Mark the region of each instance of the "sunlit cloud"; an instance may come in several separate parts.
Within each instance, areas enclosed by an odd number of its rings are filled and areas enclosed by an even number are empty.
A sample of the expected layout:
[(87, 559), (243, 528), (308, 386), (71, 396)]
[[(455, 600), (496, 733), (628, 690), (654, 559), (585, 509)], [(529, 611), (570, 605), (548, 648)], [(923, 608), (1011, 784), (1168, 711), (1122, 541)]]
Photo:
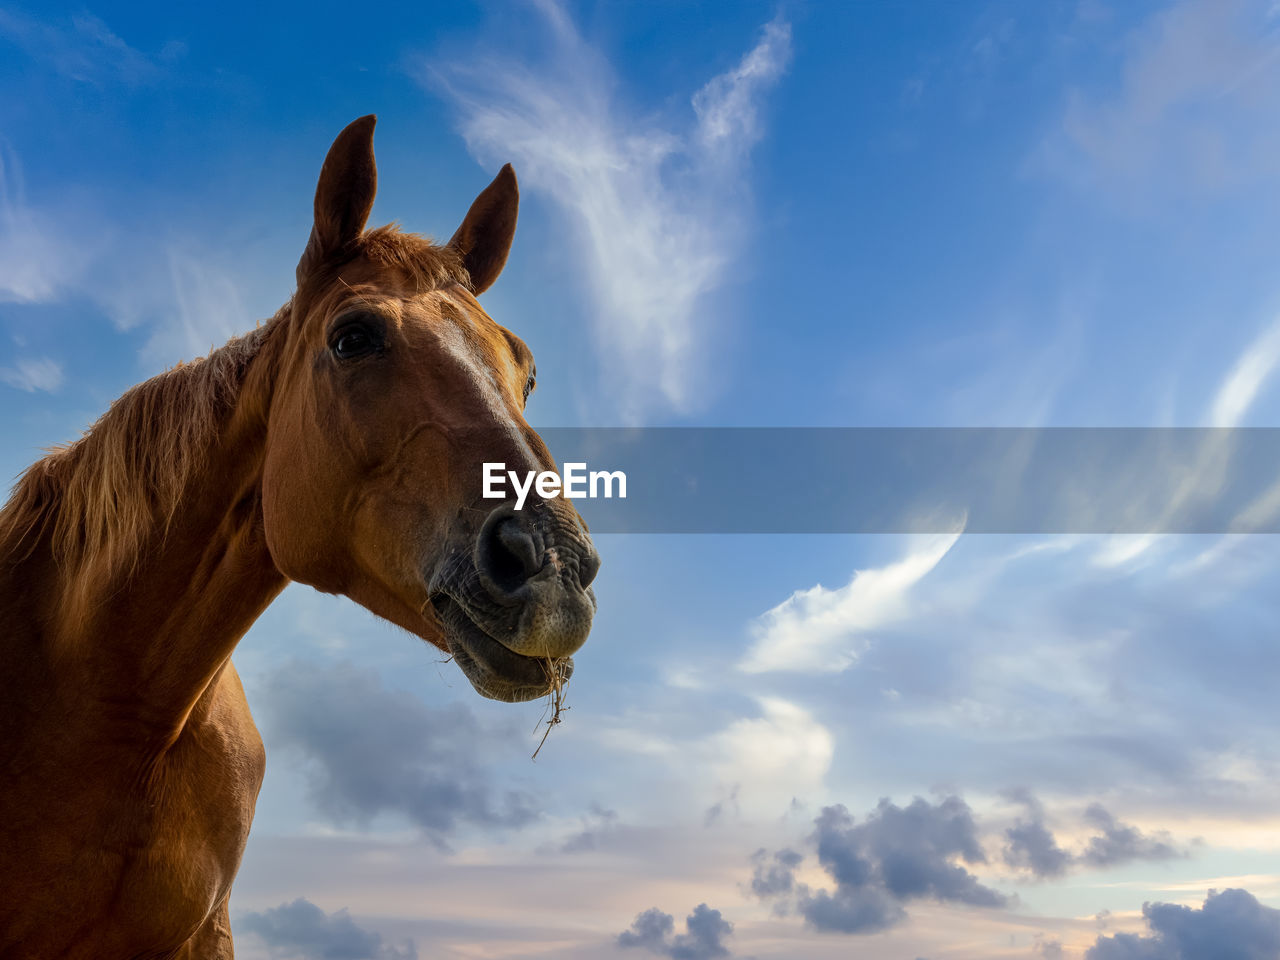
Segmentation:
[(770, 697), (759, 700), (761, 716), (736, 720), (725, 729), (711, 737), (707, 745), (707, 757), (720, 782), (734, 785), (733, 806), (766, 817), (780, 815), (795, 797), (809, 797), (821, 792), (834, 755), (835, 741), (831, 731), (802, 706), (779, 698)]
[(961, 535), (957, 533), (932, 538), (904, 558), (880, 568), (857, 571), (847, 585), (833, 590), (820, 585), (797, 591), (779, 605), (761, 615), (751, 627), (754, 641), (739, 668), (754, 674), (769, 671), (840, 672), (856, 661), (871, 631), (906, 618), (910, 610), (908, 599), (912, 589), (937, 566)]
[(1243, 352), (1221, 386), (1213, 403), (1210, 419), (1212, 427), (1237, 427), (1273, 374), (1280, 360), (1280, 322), (1276, 322), (1260, 334)]
[[(1169, 475), (1176, 481), (1172, 489), (1166, 516), (1170, 517), (1197, 498), (1215, 495), (1227, 480), (1238, 439), (1229, 431), (1240, 426), (1270, 382), (1280, 362), (1280, 321), (1276, 321), (1255, 337), (1241, 353), (1232, 367), (1223, 378), (1206, 413), (1209, 425), (1225, 432), (1206, 435), (1198, 457), (1188, 466), (1181, 467), (1181, 476), (1171, 470)], [(1164, 539), (1154, 534), (1136, 534), (1108, 538), (1091, 559), (1097, 567), (1116, 568), (1148, 562)], [(1269, 523), (1280, 508), (1280, 484), (1276, 484), (1246, 506), (1233, 521), (1233, 528), (1246, 532)], [(1201, 563), (1214, 559), (1219, 554), (1202, 554)]]

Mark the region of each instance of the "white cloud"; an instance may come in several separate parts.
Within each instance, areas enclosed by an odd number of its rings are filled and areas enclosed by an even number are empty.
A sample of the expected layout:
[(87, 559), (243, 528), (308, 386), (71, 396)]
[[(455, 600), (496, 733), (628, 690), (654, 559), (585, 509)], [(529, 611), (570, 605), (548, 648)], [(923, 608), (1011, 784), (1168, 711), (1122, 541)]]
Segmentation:
[(21, 15), (12, 10), (0, 10), (0, 36), (8, 39), (42, 67), (78, 82), (101, 86), (114, 82), (135, 86), (158, 77), (157, 67), (148, 57), (125, 42), (102, 20), (85, 11), (59, 22), (44, 22)]
[(832, 590), (819, 585), (793, 593), (789, 598), (759, 617), (751, 628), (755, 641), (739, 668), (752, 673), (772, 671), (837, 672), (849, 667), (861, 653), (868, 632), (906, 618), (910, 614), (909, 597), (912, 588), (935, 568), (961, 535), (957, 533), (930, 538), (924, 545), (900, 560), (880, 568), (857, 571), (846, 586)]
[(545, 1), (537, 5), (553, 36), (552, 66), (538, 70), (491, 60), (452, 68), (442, 76), (432, 75), (461, 109), (461, 129), (470, 150), (488, 165), (512, 159), (524, 184), (549, 196), (572, 225), (592, 309), (595, 337), (611, 383), (616, 383), (621, 415), (634, 423), (650, 410), (687, 412), (699, 404), (703, 365), (698, 355), (712, 325), (706, 296), (716, 288), (743, 235), (746, 210), (742, 163), (761, 134), (758, 107), (762, 94), (784, 72), (791, 50), (789, 25), (780, 19), (766, 25), (759, 41), (734, 68), (715, 77), (692, 96), (692, 122), (672, 130), (629, 112), (612, 94), (617, 82), (604, 58), (583, 39), (560, 6)]
[[(125, 236), (98, 211), (92, 197), (80, 204), (36, 205), (28, 203), (23, 185), (22, 166), (15, 153), (0, 146), (0, 303), (45, 304), (78, 294), (98, 304), (120, 329), (127, 330), (145, 322), (153, 327), (141, 354), (148, 367), (162, 367), (204, 354), (250, 326), (255, 316), (245, 308), (242, 291), (247, 282), (232, 280), (231, 270), (197, 242), (168, 234), (159, 239), (141, 231)], [(60, 365), (46, 357), (24, 360), (0, 373), (0, 381), (25, 390), (56, 390), (62, 381)]]
[(765, 817), (775, 817), (785, 810), (794, 797), (811, 799), (822, 794), (834, 753), (834, 736), (808, 710), (794, 703), (776, 697), (763, 697), (758, 700), (762, 716), (737, 720), (711, 737), (706, 746), (713, 769), (721, 783), (732, 785), (736, 791), (735, 800), (739, 809)]
[(1216, 427), (1235, 427), (1239, 424), (1280, 362), (1280, 320), (1258, 336), (1246, 349), (1220, 387), (1212, 407), (1211, 424)]
[[(194, 242), (145, 225), (123, 226), (129, 218), (103, 212), (110, 200), (102, 191), (63, 184), (57, 194), (29, 202), (24, 185), (23, 166), (16, 152), (0, 140), (0, 303), (45, 304), (81, 295), (99, 306), (123, 330), (145, 323), (155, 327), (141, 353), (149, 367), (165, 367), (180, 359), (201, 355), (247, 327), (254, 317), (243, 309), (241, 287)], [(34, 68), (98, 87), (119, 84), (131, 87), (160, 78), (159, 69), (151, 59), (128, 44), (103, 21), (87, 12), (48, 22), (0, 9), (0, 39), (22, 51), (34, 62)], [(56, 390), (63, 380), (59, 364), (47, 358), (32, 358), (0, 372), (0, 381), (24, 390)], [(181, 44), (168, 43), (162, 54), (170, 60), (182, 54)]]
[(1122, 534), (1108, 537), (1090, 559), (1093, 565), (1102, 568), (1116, 568), (1125, 567), (1147, 557), (1148, 551), (1161, 540), (1155, 534)]
[(26, 203), (20, 161), (12, 150), (0, 148), (0, 302), (36, 303), (52, 300), (79, 272), (81, 259), (72, 245), (62, 242), (56, 223)]
[(242, 303), (237, 283), (222, 269), (209, 265), (205, 259), (171, 251), (169, 255), (169, 270), (176, 316), (173, 322), (158, 326), (143, 352), (144, 358), (170, 363), (176, 357), (190, 358), (203, 355), (244, 330), (249, 314)]
[(1280, 37), (1257, 4), (1211, 0), (1190, 0), (1164, 8), (1144, 22), (1125, 47), (1118, 88), (1100, 95), (1073, 89), (1059, 129), (1045, 143), (1042, 158), (1053, 171), (1088, 188), (1112, 184), (1131, 200), (1169, 193), (1184, 201), (1187, 190), (1212, 191), (1272, 176), (1280, 155), (1280, 139), (1275, 132), (1280, 113), (1277, 80), (1280, 75)]
[(138, 352), (145, 370), (159, 370), (180, 361), (202, 356), (275, 312), (289, 287), (282, 282), (275, 250), (267, 253), (254, 249), (222, 249), (205, 238), (183, 233), (157, 230), (155, 235), (133, 234), (127, 238), (134, 253), (126, 270), (118, 254), (107, 247), (93, 261), (76, 289), (94, 301), (119, 331), (145, 331), (146, 338)]
[[(639, 771), (642, 789), (624, 793), (609, 802), (620, 807), (623, 819), (653, 816), (656, 809), (666, 816), (686, 822), (691, 810), (699, 821), (711, 805), (731, 809), (733, 821), (770, 823), (785, 812), (796, 797), (810, 802), (825, 796), (825, 782), (834, 756), (835, 734), (805, 706), (778, 696), (755, 696), (755, 716), (740, 716), (717, 728), (690, 736), (690, 713), (674, 719), (671, 707), (659, 712), (634, 712), (614, 720), (602, 719), (583, 736), (610, 755), (629, 757), (627, 777)], [(671, 789), (654, 785), (665, 782)]]
[(19, 359), (14, 367), (0, 369), (0, 380), (12, 387), (28, 392), (42, 391), (55, 392), (61, 387), (64, 378), (61, 365), (55, 361), (48, 358)]
[[(1213, 406), (1212, 422), (1214, 426), (1234, 427), (1238, 425), (1272, 377), (1280, 361), (1280, 320), (1257, 337), (1243, 353), (1222, 385)], [(1267, 527), (1280, 511), (1280, 482), (1277, 482), (1244, 508), (1233, 520), (1233, 529), (1244, 532)]]
[(777, 19), (764, 26), (762, 39), (733, 69), (713, 78), (693, 96), (692, 104), (698, 119), (696, 133), (705, 154), (723, 164), (735, 162), (760, 138), (757, 103), (762, 93), (782, 75), (790, 56), (790, 26), (781, 20)]
[[(1239, 427), (1280, 364), (1280, 320), (1258, 335), (1241, 354), (1222, 382), (1207, 413), (1210, 426), (1226, 430)], [(1199, 455), (1193, 463), (1178, 469), (1172, 467), (1165, 473), (1171, 482), (1167, 508), (1161, 524), (1198, 499), (1210, 498), (1220, 493), (1228, 479), (1237, 439), (1230, 433), (1208, 435), (1199, 450)], [(1150, 561), (1152, 548), (1164, 541), (1161, 536), (1149, 533), (1108, 538), (1091, 560), (1098, 567), (1122, 567)], [(1280, 509), (1280, 483), (1246, 506), (1233, 521), (1233, 529), (1243, 531), (1265, 527)], [(1206, 552), (1201, 555), (1199, 563), (1204, 563), (1222, 554)], [(1183, 566), (1172, 571), (1183, 574), (1192, 568)]]

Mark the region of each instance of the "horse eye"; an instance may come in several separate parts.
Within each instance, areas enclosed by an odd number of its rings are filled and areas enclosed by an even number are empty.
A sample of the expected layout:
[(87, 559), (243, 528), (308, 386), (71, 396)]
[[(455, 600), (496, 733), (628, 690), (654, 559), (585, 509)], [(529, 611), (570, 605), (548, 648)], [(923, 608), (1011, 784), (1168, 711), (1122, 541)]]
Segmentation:
[(526, 403), (530, 395), (533, 391), (536, 385), (536, 380), (535, 376), (531, 374), (527, 379), (523, 389), (523, 398)]
[(373, 352), (376, 347), (376, 342), (374, 337), (368, 329), (360, 325), (352, 325), (341, 330), (333, 341), (331, 348), (336, 355), (343, 360), (355, 359)]

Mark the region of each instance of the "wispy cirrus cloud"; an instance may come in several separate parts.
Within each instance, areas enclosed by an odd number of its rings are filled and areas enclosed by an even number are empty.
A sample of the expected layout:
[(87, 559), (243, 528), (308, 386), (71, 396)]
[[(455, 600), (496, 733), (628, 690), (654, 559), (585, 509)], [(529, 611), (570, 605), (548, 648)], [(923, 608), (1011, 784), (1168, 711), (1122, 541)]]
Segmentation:
[[(78, 279), (87, 258), (78, 245), (66, 242), (65, 233), (57, 220), (29, 204), (26, 199), (21, 164), (16, 152), (0, 141), (0, 303), (37, 304), (55, 300)], [(64, 375), (61, 363), (50, 357), (19, 357), (13, 364), (0, 369), (0, 382), (25, 392), (55, 392), (62, 386)]]
[(857, 571), (847, 585), (833, 590), (819, 585), (794, 592), (789, 598), (760, 616), (752, 626), (754, 641), (739, 669), (755, 674), (770, 671), (839, 672), (854, 663), (866, 643), (866, 633), (904, 618), (909, 613), (908, 600), (911, 589), (936, 567), (961, 535), (957, 533), (933, 538), (905, 557), (884, 567)]
[(419, 73), (424, 82), (443, 90), (459, 109), (460, 126), (470, 150), (487, 165), (513, 159), (524, 184), (547, 195), (571, 224), (590, 301), (595, 337), (609, 382), (618, 386), (620, 414), (634, 423), (652, 411), (685, 413), (699, 406), (705, 370), (702, 353), (713, 324), (706, 298), (717, 288), (739, 246), (748, 219), (744, 164), (763, 131), (759, 111), (764, 95), (784, 73), (791, 55), (791, 27), (780, 17), (765, 25), (755, 46), (730, 70), (713, 77), (690, 98), (691, 116), (662, 125), (629, 109), (614, 92), (620, 83), (604, 56), (584, 39), (563, 8), (550, 0), (536, 5), (551, 43), (545, 65), (536, 68), (517, 60), (492, 58)]
[[(1199, 456), (1189, 467), (1168, 471), (1175, 484), (1170, 493), (1168, 516), (1198, 498), (1212, 496), (1229, 480), (1239, 439), (1229, 431), (1241, 425), (1271, 382), (1280, 364), (1280, 321), (1273, 321), (1249, 342), (1221, 381), (1205, 414), (1209, 425), (1224, 431), (1207, 437)], [(1108, 538), (1093, 557), (1094, 564), (1106, 568), (1124, 567), (1137, 561), (1148, 562), (1162, 538), (1149, 533)], [(1234, 517), (1234, 530), (1247, 531), (1265, 525), (1280, 509), (1280, 486), (1279, 482)]]
[[(96, 85), (116, 81), (133, 86), (155, 78), (160, 74), (155, 60), (128, 44), (106, 22), (85, 10), (65, 19), (45, 21), (29, 17), (10, 9), (0, 9), (0, 40), (17, 47), (40, 65), (74, 81)], [(165, 46), (162, 55), (166, 59), (178, 52), (178, 47), (171, 43)]]
[(200, 356), (244, 330), (247, 318), (252, 316), (242, 301), (240, 284), (233, 279), (230, 272), (199, 257), (170, 250), (168, 260), (175, 317), (168, 323), (156, 326), (143, 351), (144, 358), (159, 363), (171, 363), (173, 358)]
[(1168, 6), (1146, 20), (1122, 48), (1118, 85), (1102, 93), (1071, 89), (1060, 125), (1042, 144), (1039, 158), (1048, 170), (1087, 189), (1107, 188), (1108, 199), (1127, 195), (1126, 203), (1177, 192), (1184, 201), (1186, 192), (1214, 192), (1270, 177), (1280, 157), (1280, 139), (1275, 133), (1280, 106), (1275, 79), (1280, 75), (1280, 39), (1274, 4), (1236, 0), (1190, 0)]
[[(0, 149), (0, 302), (31, 308), (82, 297), (95, 304), (119, 331), (146, 330), (146, 336), (138, 355), (147, 368), (158, 369), (203, 355), (249, 327), (270, 310), (269, 277), (248, 262), (234, 263), (222, 252), (211, 250), (203, 239), (166, 232), (128, 231), (108, 222), (91, 206), (76, 210), (28, 203), (22, 188), (20, 165), (14, 152)], [(0, 371), (0, 381), (26, 391), (59, 389), (63, 380), (61, 362), (47, 357), (24, 358)]]
[(20, 359), (11, 367), (0, 368), (0, 380), (12, 387), (27, 392), (56, 392), (62, 385), (64, 378), (62, 366), (58, 362), (46, 357)]
[[(33, 307), (82, 297), (96, 305), (122, 331), (145, 325), (150, 331), (140, 355), (147, 367), (159, 368), (204, 354), (251, 324), (258, 315), (245, 308), (246, 275), (259, 266), (246, 258), (238, 265), (208, 242), (204, 232), (191, 232), (170, 222), (150, 223), (135, 218), (136, 196), (112, 197), (110, 187), (102, 182), (28, 194), (20, 152), (0, 138), (0, 302)], [(165, 68), (183, 54), (184, 45), (176, 41), (167, 42), (153, 55), (142, 52), (122, 38), (107, 22), (85, 11), (66, 18), (38, 19), (10, 9), (0, 9), (0, 55), (16, 48), (30, 59), (32, 75), (55, 76), (125, 95), (165, 77)], [(0, 373), (0, 380), (23, 390), (55, 390), (61, 383), (60, 366), (56, 361), (32, 357)]]
[(128, 269), (122, 269), (119, 252), (109, 249), (99, 250), (74, 291), (93, 300), (118, 330), (145, 334), (138, 355), (145, 368), (156, 369), (201, 356), (273, 313), (279, 304), (272, 299), (282, 285), (263, 264), (238, 250), (230, 252), (214, 247), (206, 238), (167, 230), (127, 237), (133, 250), (142, 249), (146, 254), (133, 256)]
[(1276, 321), (1258, 335), (1241, 354), (1219, 388), (1211, 407), (1210, 424), (1216, 427), (1237, 427), (1272, 377), (1280, 361), (1280, 321)]
[(69, 243), (58, 220), (28, 203), (25, 193), (21, 163), (16, 152), (0, 142), (0, 301), (29, 304), (52, 300), (77, 278), (85, 259), (78, 245)]

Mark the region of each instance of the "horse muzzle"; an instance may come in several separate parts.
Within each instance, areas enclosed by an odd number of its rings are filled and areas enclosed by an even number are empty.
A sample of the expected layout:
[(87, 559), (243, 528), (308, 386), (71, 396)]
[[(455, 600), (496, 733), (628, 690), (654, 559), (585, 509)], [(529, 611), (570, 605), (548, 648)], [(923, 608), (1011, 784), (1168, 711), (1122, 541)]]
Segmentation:
[(432, 603), (444, 629), (451, 653), (478, 692), (490, 698), (510, 701), (532, 699), (544, 695), (573, 671), (570, 656), (586, 642), (597, 604), (590, 586), (599, 569), (600, 557), (575, 511), (564, 502), (545, 501), (518, 512), (511, 504), (502, 504), (488, 515), (468, 552), (458, 552), (432, 584)]

